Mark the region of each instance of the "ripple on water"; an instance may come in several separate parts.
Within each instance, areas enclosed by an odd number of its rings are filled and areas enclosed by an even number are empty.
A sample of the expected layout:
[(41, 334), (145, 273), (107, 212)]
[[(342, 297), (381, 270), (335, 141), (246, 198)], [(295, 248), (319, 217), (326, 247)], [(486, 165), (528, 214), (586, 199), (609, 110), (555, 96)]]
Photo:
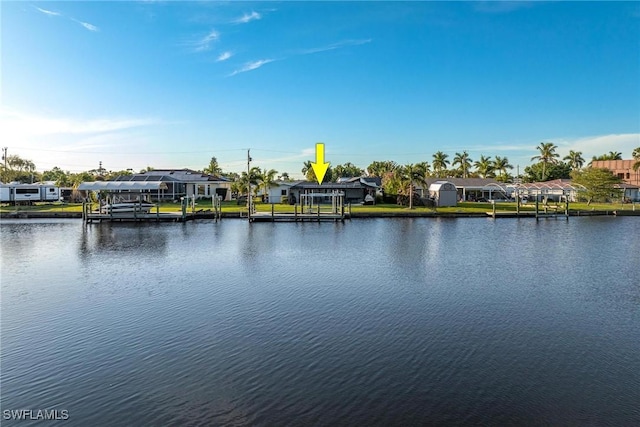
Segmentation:
[[(2, 409), (56, 407), (69, 409), (71, 425), (98, 425), (108, 420), (111, 425), (312, 425), (515, 424), (640, 424), (640, 368), (639, 285), (640, 224), (633, 218), (608, 219), (574, 218), (568, 221), (410, 219), (354, 221), (343, 224), (247, 224), (239, 221), (83, 227), (77, 222), (16, 222), (2, 225)], [(618, 256), (621, 243), (628, 256)], [(27, 256), (46, 252), (46, 257)]]

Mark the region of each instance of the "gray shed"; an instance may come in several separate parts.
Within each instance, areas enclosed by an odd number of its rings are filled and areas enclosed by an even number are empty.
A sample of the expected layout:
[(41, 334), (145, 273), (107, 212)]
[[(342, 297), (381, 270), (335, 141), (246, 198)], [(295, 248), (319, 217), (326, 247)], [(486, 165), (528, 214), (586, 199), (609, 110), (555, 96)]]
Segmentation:
[(435, 205), (439, 207), (452, 206), (457, 206), (457, 191), (455, 186), (453, 183), (446, 181), (436, 181), (429, 186), (429, 194), (431, 198), (435, 201)]

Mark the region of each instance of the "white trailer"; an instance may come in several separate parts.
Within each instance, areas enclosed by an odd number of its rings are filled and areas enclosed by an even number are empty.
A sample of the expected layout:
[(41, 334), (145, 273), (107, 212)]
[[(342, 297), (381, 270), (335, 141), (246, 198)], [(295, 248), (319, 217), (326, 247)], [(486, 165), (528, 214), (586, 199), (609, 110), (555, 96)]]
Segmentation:
[(0, 202), (5, 203), (17, 203), (48, 202), (55, 202), (60, 200), (61, 196), (60, 188), (54, 185), (48, 184), (0, 184)]

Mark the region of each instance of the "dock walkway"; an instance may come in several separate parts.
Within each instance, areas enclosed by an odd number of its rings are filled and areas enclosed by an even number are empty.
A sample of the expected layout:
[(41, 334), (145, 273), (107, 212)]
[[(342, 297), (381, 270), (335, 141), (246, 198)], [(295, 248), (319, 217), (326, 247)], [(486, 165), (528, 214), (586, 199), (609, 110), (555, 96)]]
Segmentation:
[(313, 221), (317, 222), (326, 221), (343, 221), (346, 219), (350, 218), (349, 213), (339, 214), (322, 212), (318, 213), (294, 213), (256, 212), (251, 215), (251, 220), (255, 222), (296, 222)]

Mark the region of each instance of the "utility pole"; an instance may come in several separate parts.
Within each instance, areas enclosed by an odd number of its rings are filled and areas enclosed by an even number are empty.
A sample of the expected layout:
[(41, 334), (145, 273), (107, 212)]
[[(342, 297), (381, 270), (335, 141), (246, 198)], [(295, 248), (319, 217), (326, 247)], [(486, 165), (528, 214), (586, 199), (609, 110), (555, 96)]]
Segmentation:
[(2, 148), (3, 152), (2, 159), (4, 162), (4, 166), (2, 179), (4, 183), (4, 181), (6, 177), (7, 169), (7, 153), (8, 147), (4, 147)]
[(247, 197), (248, 203), (248, 218), (250, 224), (251, 222), (252, 205), (251, 194), (250, 170), (250, 163), (252, 160), (250, 156), (250, 149), (248, 149), (247, 152), (247, 175), (248, 193)]

